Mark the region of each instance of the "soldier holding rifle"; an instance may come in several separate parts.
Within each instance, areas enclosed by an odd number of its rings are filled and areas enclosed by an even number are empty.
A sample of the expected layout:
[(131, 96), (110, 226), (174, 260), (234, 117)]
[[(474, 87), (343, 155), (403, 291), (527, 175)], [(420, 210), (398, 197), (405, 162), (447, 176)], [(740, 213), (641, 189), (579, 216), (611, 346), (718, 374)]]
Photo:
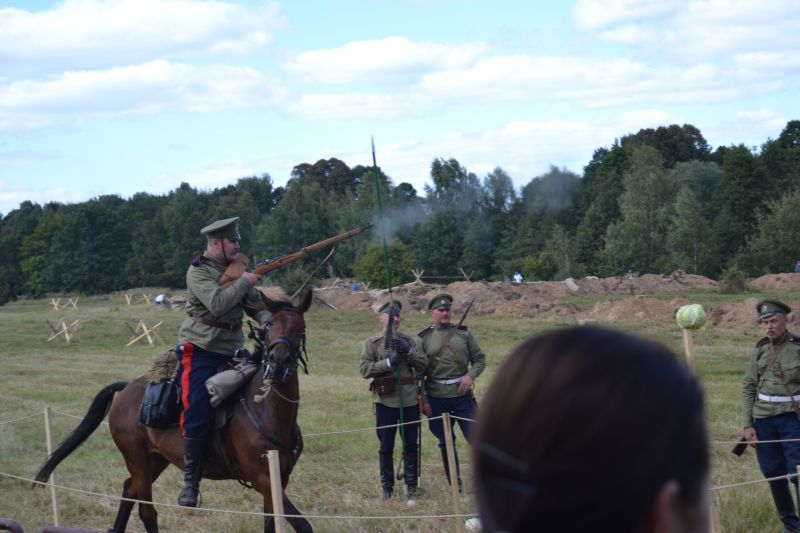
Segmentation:
[(235, 351), (243, 345), (242, 320), (245, 312), (263, 324), (269, 319), (271, 313), (255, 308), (262, 303), (255, 285), (262, 277), (256, 273), (244, 272), (226, 288), (219, 287), (219, 281), (230, 264), (240, 260), (240, 237), (237, 227), (238, 217), (215, 221), (199, 231), (208, 238), (205, 252), (192, 260), (186, 275), (188, 296), (185, 308), (187, 315), (179, 330), (179, 344), (176, 352), (181, 361), (181, 398), (184, 409), (179, 420), (184, 442), (184, 485), (179, 498), (179, 505), (193, 507), (198, 505), (199, 486), (213, 422), (213, 411), (205, 381), (231, 361)]
[(369, 389), (373, 392), (376, 421), (377, 436), (380, 443), (379, 454), (379, 465), (382, 490), (381, 501), (385, 501), (392, 497), (394, 484), (393, 467), (393, 450), (397, 429), (396, 424), (402, 420), (406, 424), (400, 429), (404, 442), (405, 485), (408, 499), (412, 500), (416, 497), (417, 483), (417, 440), (420, 416), (417, 398), (417, 376), (421, 377), (427, 365), (427, 357), (408, 334), (399, 331), (401, 305), (399, 301), (388, 301), (379, 308), (379, 317), (384, 333), (370, 337), (361, 345), (360, 372), (365, 379), (372, 379)]
[[(446, 412), (458, 417), (457, 421), (466, 440), (470, 441), (471, 422), (464, 419), (474, 419), (476, 404), (473, 392), (474, 381), (485, 369), (485, 354), (473, 336), (463, 324), (463, 320), (469, 310), (468, 306), (458, 326), (451, 323), (451, 312), (453, 296), (442, 292), (430, 300), (428, 307), (431, 311), (432, 324), (418, 334), (422, 349), (429, 359), (425, 374), (426, 401), (422, 409), (428, 417), (439, 417)], [(438, 439), (446, 476), (449, 483), (450, 478), (443, 423), (441, 417), (429, 421), (430, 430)], [(457, 453), (456, 454), (456, 475), (459, 493), (463, 490)], [(455, 432), (453, 432), (453, 447), (455, 451)], [(451, 420), (451, 426), (455, 425), (455, 420)]]
[(254, 285), (265, 275), (303, 257), (313, 251), (333, 246), (366, 230), (370, 225), (347, 232), (285, 254), (256, 265), (252, 273), (245, 270), (250, 260), (240, 252), (240, 236), (237, 226), (239, 216), (217, 221), (201, 229), (200, 233), (207, 236), (206, 252), (192, 260), (186, 275), (188, 296), (185, 308), (187, 315), (179, 330), (179, 343), (176, 352), (181, 362), (181, 399), (184, 409), (181, 415), (180, 424), (184, 442), (184, 485), (179, 498), (179, 505), (194, 507), (198, 504), (199, 486), (213, 422), (213, 410), (205, 382), (229, 363), (237, 349), (243, 346), (242, 320), (245, 313), (257, 320), (265, 330), (270, 314), (263, 306), (262, 296)]
[[(785, 303), (775, 300), (763, 300), (757, 304), (758, 319), (766, 336), (755, 345), (743, 382), (743, 439), (755, 446), (758, 460), (763, 475), (768, 478), (797, 474), (797, 467), (800, 462), (800, 441), (790, 441), (800, 438), (800, 339), (787, 331), (788, 315), (792, 310)], [(774, 504), (786, 532), (800, 533), (800, 524), (787, 479), (778, 479), (769, 482)], [(764, 442), (756, 444), (756, 441), (785, 441), (772, 443)], [(797, 477), (790, 480), (797, 488)]]

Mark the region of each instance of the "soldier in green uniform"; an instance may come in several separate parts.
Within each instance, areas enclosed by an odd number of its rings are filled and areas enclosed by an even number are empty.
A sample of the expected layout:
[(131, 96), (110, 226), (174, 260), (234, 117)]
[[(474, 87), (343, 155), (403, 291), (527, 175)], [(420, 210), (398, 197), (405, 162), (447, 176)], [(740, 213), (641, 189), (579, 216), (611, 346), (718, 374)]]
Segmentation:
[[(451, 420), (451, 430), (457, 420), (466, 441), (470, 441), (471, 422), (463, 419), (474, 419), (476, 404), (473, 393), (474, 380), (484, 371), (486, 356), (478, 343), (465, 326), (457, 326), (451, 323), (451, 310), (453, 299), (450, 294), (440, 293), (430, 300), (428, 307), (431, 311), (432, 324), (418, 334), (422, 349), (429, 359), (425, 374), (426, 403), (422, 407), (428, 417), (439, 417), (446, 412), (459, 418)], [(429, 428), (438, 439), (446, 476), (449, 483), (450, 477), (442, 418), (429, 420)], [(463, 490), (457, 453), (456, 454), (456, 471), (459, 492)], [(453, 432), (453, 445), (455, 450), (455, 432)]]
[[(800, 439), (800, 345), (800, 339), (787, 331), (788, 314), (792, 311), (785, 303), (775, 300), (762, 300), (757, 306), (758, 317), (765, 335), (754, 347), (743, 381), (743, 437), (754, 446), (762, 473), (767, 478), (796, 474), (800, 458), (800, 442), (789, 439)], [(786, 533), (800, 533), (800, 521), (795, 509), (789, 485), (786, 479), (777, 479), (769, 482), (773, 499)], [(793, 478), (792, 482), (797, 489), (797, 479)], [(756, 442), (773, 440), (785, 442)]]
[(176, 350), (181, 363), (181, 398), (184, 409), (181, 415), (180, 424), (184, 442), (184, 485), (179, 498), (180, 505), (193, 507), (197, 505), (204, 460), (213, 423), (213, 411), (205, 381), (230, 363), (236, 350), (243, 346), (242, 319), (245, 312), (263, 325), (271, 316), (263, 307), (258, 290), (254, 287), (261, 276), (247, 272), (227, 288), (220, 288), (218, 281), (230, 263), (236, 261), (241, 247), (236, 217), (217, 221), (201, 229), (200, 233), (207, 237), (206, 252), (192, 260), (186, 275), (188, 296), (185, 308), (187, 315), (179, 329), (179, 344)]
[[(361, 351), (360, 370), (362, 377), (373, 380), (369, 386), (373, 394), (376, 419), (377, 436), (380, 443), (379, 454), (380, 477), (382, 488), (381, 502), (392, 497), (394, 484), (393, 467), (393, 453), (397, 424), (400, 420), (401, 402), (403, 407), (402, 414), (404, 424), (401, 434), (404, 438), (405, 491), (410, 501), (416, 497), (417, 481), (417, 440), (420, 416), (418, 404), (418, 382), (427, 365), (427, 356), (421, 352), (413, 339), (407, 334), (398, 330), (401, 306), (399, 301), (389, 301), (379, 309), (379, 319), (384, 333), (370, 337), (364, 341)], [(385, 336), (391, 312), (394, 318), (394, 332), (389, 347), (385, 345)]]

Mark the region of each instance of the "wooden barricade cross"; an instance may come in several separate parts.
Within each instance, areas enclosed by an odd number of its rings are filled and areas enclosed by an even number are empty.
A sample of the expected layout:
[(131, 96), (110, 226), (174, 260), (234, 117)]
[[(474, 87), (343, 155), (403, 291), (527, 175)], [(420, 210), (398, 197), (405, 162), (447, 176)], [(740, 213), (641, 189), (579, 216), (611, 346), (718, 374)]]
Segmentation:
[(130, 346), (140, 340), (146, 338), (149, 345), (153, 345), (156, 339), (163, 346), (164, 342), (159, 335), (157, 330), (164, 322), (160, 321), (151, 327), (148, 327), (144, 321), (140, 320), (135, 329), (130, 327), (126, 322), (126, 324), (132, 333), (132, 339), (126, 346)]
[(64, 309), (68, 307), (73, 307), (71, 308), (77, 309), (77, 302), (79, 298), (78, 297), (74, 298), (68, 298), (66, 302), (62, 303), (60, 298), (51, 298), (50, 300), (54, 310), (59, 311)]
[(46, 341), (49, 342), (63, 334), (65, 339), (68, 344), (72, 340), (79, 326), (79, 318), (69, 324), (62, 318), (55, 327), (48, 321), (46, 321), (53, 333)]
[(129, 293), (125, 293), (125, 298), (128, 306), (133, 305), (140, 303), (150, 304), (150, 294), (142, 293), (141, 297), (135, 298), (133, 294)]

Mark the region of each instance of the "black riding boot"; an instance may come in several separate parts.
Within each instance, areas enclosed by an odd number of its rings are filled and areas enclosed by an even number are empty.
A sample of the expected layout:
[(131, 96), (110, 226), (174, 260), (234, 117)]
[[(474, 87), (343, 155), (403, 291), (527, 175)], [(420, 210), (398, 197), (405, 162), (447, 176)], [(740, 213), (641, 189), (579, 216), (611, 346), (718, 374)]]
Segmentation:
[[(462, 480), (460, 476), (460, 467), (457, 450), (454, 445), (454, 456), (456, 467), (456, 473), (458, 488), (458, 492), (461, 493), (463, 492), (463, 484)], [(450, 485), (450, 477), (449, 464), (446, 449), (445, 447), (440, 447), (444, 468), (445, 477)]]
[(404, 468), (405, 466), (404, 479), (407, 499), (411, 500), (417, 498), (417, 491), (418, 467), (417, 463), (418, 457), (416, 452), (412, 453), (406, 453), (404, 456)]
[(796, 513), (791, 491), (789, 487), (789, 483), (784, 480), (770, 482), (769, 484), (775, 506), (786, 532), (791, 533), (800, 533), (800, 521)]
[(199, 484), (202, 476), (203, 468), (207, 447), (207, 439), (195, 439), (185, 438), (184, 443), (184, 485), (179, 497), (179, 506), (196, 507), (198, 503), (199, 489)]
[(380, 481), (381, 479), (382, 490), (381, 501), (386, 501), (392, 497), (394, 483), (393, 456), (389, 453), (379, 453)]

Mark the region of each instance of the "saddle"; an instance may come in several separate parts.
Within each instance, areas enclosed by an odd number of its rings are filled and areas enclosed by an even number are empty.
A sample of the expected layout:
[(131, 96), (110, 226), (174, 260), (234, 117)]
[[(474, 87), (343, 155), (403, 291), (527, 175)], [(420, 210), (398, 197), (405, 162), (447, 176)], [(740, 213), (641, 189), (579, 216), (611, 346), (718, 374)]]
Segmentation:
[[(181, 400), (181, 390), (177, 380), (179, 366), (175, 350), (170, 350), (155, 358), (147, 375), (148, 381), (139, 411), (139, 423), (152, 428), (164, 428), (178, 424), (183, 407)], [(257, 365), (251, 362), (242, 362), (234, 367), (223, 370), (207, 380), (206, 387), (211, 396), (211, 404), (214, 408), (214, 431), (223, 428), (231, 418), (235, 402), (229, 401), (253, 375), (257, 369)]]

